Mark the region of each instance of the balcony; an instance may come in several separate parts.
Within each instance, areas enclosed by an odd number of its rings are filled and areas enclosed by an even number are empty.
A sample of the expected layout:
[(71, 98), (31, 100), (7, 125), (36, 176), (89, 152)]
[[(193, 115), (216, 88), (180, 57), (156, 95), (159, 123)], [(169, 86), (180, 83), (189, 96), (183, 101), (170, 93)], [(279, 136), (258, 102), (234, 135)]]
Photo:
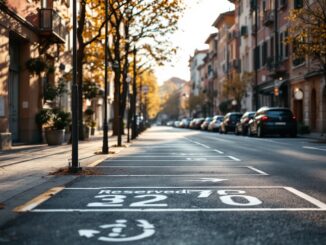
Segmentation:
[(58, 13), (52, 9), (40, 9), (39, 11), (40, 31), (40, 35), (54, 43), (65, 43), (66, 29), (64, 25), (62, 24), (62, 20)]
[(263, 22), (265, 26), (268, 26), (273, 24), (275, 19), (274, 12), (273, 10), (267, 10), (269, 11), (265, 11), (264, 14), (263, 18)]

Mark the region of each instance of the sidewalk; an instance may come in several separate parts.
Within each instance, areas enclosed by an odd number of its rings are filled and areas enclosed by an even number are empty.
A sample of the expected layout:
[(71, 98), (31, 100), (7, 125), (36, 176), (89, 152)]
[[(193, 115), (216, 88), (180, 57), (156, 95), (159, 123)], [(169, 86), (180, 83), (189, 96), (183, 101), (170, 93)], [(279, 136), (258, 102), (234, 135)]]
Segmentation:
[(326, 134), (324, 133), (325, 134), (313, 132), (312, 133), (306, 134), (298, 134), (299, 137), (313, 139), (321, 142), (325, 142), (326, 144)]
[[(79, 176), (73, 175), (57, 176), (53, 175), (49, 175), (49, 173), (57, 171), (58, 169), (68, 167), (71, 157), (71, 144), (67, 144), (59, 146), (49, 146), (45, 144), (27, 145), (13, 146), (11, 150), (5, 151), (0, 151), (0, 225), (6, 218), (2, 215), (13, 215), (11, 209), (18, 205), (20, 205), (52, 187), (63, 185), (77, 178)], [(78, 147), (80, 166), (85, 167), (102, 161), (107, 158), (112, 156), (126, 147), (112, 147), (117, 144), (117, 137), (109, 137), (109, 148), (110, 154), (105, 155), (101, 154), (103, 138), (101, 132), (95, 136), (93, 136), (87, 141), (80, 141)], [(124, 135), (123, 140), (123, 144), (125, 144), (126, 139)]]

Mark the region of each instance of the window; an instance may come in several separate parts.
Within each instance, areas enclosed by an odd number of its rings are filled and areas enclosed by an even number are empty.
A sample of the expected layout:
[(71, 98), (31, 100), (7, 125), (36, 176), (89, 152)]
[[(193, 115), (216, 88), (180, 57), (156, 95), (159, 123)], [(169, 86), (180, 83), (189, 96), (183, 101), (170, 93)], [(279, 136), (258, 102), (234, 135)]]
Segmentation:
[(266, 64), (267, 60), (268, 52), (268, 48), (267, 41), (265, 41), (262, 46), (262, 66), (264, 66)]
[(254, 62), (255, 69), (259, 69), (260, 67), (260, 46), (257, 46), (254, 51), (254, 58), (255, 64)]
[(304, 7), (303, 6), (303, 0), (294, 0), (294, 8), (297, 9)]

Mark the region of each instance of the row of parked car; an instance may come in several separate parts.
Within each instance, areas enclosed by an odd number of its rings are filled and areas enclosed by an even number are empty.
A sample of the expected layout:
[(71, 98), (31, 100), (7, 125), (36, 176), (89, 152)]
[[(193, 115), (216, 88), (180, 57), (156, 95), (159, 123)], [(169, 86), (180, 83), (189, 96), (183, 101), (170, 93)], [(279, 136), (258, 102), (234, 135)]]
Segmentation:
[(214, 131), (225, 134), (229, 132), (233, 132), (237, 135), (243, 135), (263, 137), (264, 135), (277, 134), (283, 136), (288, 135), (295, 138), (297, 134), (297, 124), (296, 119), (290, 109), (279, 107), (263, 107), (256, 111), (248, 111), (244, 113), (238, 112), (228, 112), (225, 116), (219, 115), (212, 117), (188, 119), (190, 118), (185, 118), (180, 121), (176, 121), (170, 124), (175, 127), (182, 128), (199, 129), (203, 130)]

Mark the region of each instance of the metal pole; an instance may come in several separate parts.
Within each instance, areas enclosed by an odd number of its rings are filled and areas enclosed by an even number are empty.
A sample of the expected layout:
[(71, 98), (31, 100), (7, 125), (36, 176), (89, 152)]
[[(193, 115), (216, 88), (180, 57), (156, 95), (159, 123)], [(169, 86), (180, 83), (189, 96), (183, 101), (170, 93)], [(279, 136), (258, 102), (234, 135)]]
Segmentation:
[(72, 97), (71, 107), (72, 115), (72, 161), (70, 166), (69, 167), (70, 172), (77, 172), (81, 169), (79, 165), (78, 156), (78, 95), (77, 72), (77, 19), (77, 10), (76, 1), (73, 1), (73, 61), (72, 62), (73, 72)]
[(258, 4), (257, 0), (254, 1), (255, 7), (254, 5), (255, 9), (255, 50), (254, 55), (255, 60), (254, 64), (255, 74), (255, 110), (258, 110), (259, 108), (259, 99), (258, 92), (259, 94), (258, 85), (258, 66), (257, 62), (258, 56), (257, 57), (258, 51), (258, 14)]
[(108, 88), (108, 19), (107, 21), (108, 15), (108, 0), (105, 0), (105, 48), (105, 62), (104, 87), (104, 99), (103, 97), (104, 103), (104, 113), (103, 132), (103, 139), (102, 152), (103, 154), (107, 154), (109, 153), (108, 136), (108, 114), (107, 112), (108, 108), (107, 104)]
[(132, 139), (135, 139), (137, 136), (137, 114), (136, 110), (137, 94), (136, 77), (137, 73), (136, 72), (136, 47), (134, 44), (134, 48), (133, 52), (134, 56), (133, 67), (133, 88), (132, 86), (133, 91), (133, 95), (132, 99), (133, 99), (132, 103), (131, 107), (132, 106), (133, 119), (132, 122)]
[(127, 117), (127, 143), (130, 143), (130, 122), (131, 108), (130, 104), (131, 102), (129, 90), (129, 84), (128, 82), (127, 95), (128, 108)]

